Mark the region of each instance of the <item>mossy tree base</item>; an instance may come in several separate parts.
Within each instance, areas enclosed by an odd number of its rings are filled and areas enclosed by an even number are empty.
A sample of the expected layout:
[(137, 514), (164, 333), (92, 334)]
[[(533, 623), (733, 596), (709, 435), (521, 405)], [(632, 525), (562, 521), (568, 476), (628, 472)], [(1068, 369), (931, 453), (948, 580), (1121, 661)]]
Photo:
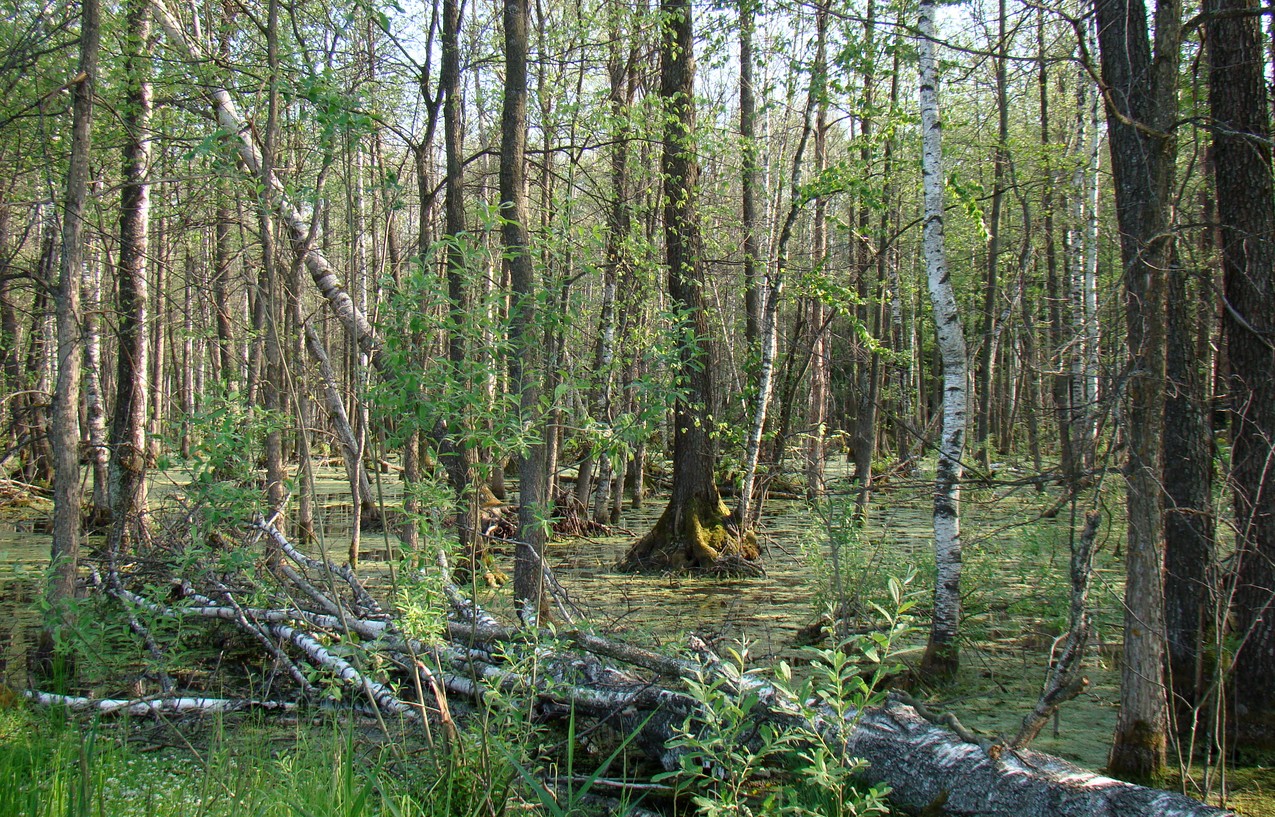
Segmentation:
[(1141, 721), (1137, 721), (1128, 728), (1116, 734), (1109, 758), (1107, 772), (1113, 777), (1137, 784), (1152, 786), (1158, 786), (1165, 778), (1166, 737), (1164, 733)]
[(750, 531), (739, 533), (725, 504), (717, 497), (694, 496), (684, 503), (671, 502), (651, 531), (633, 545), (619, 563), (618, 568), (625, 571), (689, 571), (760, 572), (760, 553), (754, 532)]
[(919, 667), (917, 671), (920, 678), (927, 683), (938, 684), (951, 682), (955, 677), (959, 669), (959, 648), (953, 644), (939, 644), (931, 640), (926, 649)]

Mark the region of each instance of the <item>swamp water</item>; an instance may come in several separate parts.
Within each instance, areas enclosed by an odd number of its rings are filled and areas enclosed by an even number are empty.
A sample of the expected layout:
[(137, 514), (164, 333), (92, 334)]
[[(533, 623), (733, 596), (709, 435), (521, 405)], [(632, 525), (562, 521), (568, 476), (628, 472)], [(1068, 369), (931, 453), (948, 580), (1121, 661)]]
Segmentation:
[[(752, 667), (765, 668), (782, 659), (797, 667), (808, 660), (798, 645), (798, 632), (834, 603), (832, 539), (843, 542), (835, 561), (841, 576), (842, 597), (869, 622), (870, 603), (887, 604), (886, 579), (918, 569), (913, 586), (920, 615), (898, 658), (906, 663), (918, 661), (926, 636), (924, 610), (928, 608), (933, 566), (930, 521), (930, 484), (924, 475), (878, 490), (866, 531), (850, 539), (830, 534), (854, 502), (851, 495), (815, 511), (799, 500), (770, 500), (760, 537), (766, 573), (758, 578), (617, 573), (612, 567), (636, 537), (653, 525), (663, 508), (662, 497), (649, 498), (642, 510), (629, 508), (614, 535), (551, 542), (548, 556), (573, 603), (599, 628), (638, 643), (676, 648), (693, 632), (721, 649), (747, 644)], [(933, 707), (954, 710), (966, 726), (989, 737), (1012, 736), (1040, 693), (1054, 640), (1066, 627), (1069, 514), (1065, 509), (1055, 521), (1039, 518), (1053, 500), (1028, 490), (967, 490), (963, 518), (966, 636), (960, 678)], [(1123, 533), (1104, 519), (1092, 592), (1096, 637), (1085, 667), (1091, 690), (1065, 706), (1053, 728), (1047, 727), (1032, 747), (1101, 769), (1114, 727), (1119, 682), (1117, 668), (1122, 580), (1113, 552)], [(36, 598), (49, 545), (38, 514), (25, 512), (22, 519), (0, 522), (0, 680), (19, 687), (25, 680), (25, 645), (37, 619)], [(348, 488), (335, 468), (317, 472), (318, 508), (329, 555), (346, 553), (351, 513)], [(380, 531), (363, 533), (364, 572), (384, 575), (397, 544)], [(508, 592), (485, 590), (485, 602), (500, 615), (510, 614)], [(399, 487), (392, 475), (382, 475), (379, 487), (388, 505), (397, 501)], [(183, 486), (161, 474), (152, 495), (158, 500)], [(1257, 786), (1275, 786), (1275, 774), (1263, 772)], [(843, 477), (832, 482), (832, 492), (851, 490)], [(511, 571), (508, 554), (498, 554), (500, 568)]]

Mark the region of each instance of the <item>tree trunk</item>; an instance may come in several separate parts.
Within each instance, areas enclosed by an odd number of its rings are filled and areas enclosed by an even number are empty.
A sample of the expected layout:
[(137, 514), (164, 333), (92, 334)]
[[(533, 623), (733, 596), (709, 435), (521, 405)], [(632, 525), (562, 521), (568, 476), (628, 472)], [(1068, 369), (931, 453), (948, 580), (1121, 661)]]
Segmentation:
[[(264, 370), (261, 384), (262, 407), (269, 415), (264, 448), (268, 510), (272, 514), (282, 516), (287, 492), (286, 483), (287, 476), (283, 461), (283, 430), (281, 425), (283, 366), (281, 343), (282, 331), (278, 324), (281, 286), (275, 243), (273, 212), (275, 190), (273, 184), (276, 144), (278, 134), (279, 82), (279, 57), (278, 50), (279, 0), (270, 0), (268, 4), (266, 34), (267, 45), (268, 89), (267, 118), (264, 129), (260, 170), (261, 194), (258, 206), (262, 259), (262, 287), (258, 294), (264, 319), (262, 323), (263, 338)], [(272, 565), (279, 562), (280, 554), (268, 545), (267, 556)], [(351, 564), (357, 564), (357, 547), (351, 547)], [(352, 539), (357, 542), (357, 523)], [(356, 493), (355, 504), (360, 499)]]
[[(81, 0), (80, 59), (72, 92), (72, 134), (63, 213), (61, 259), (56, 297), (57, 331), (57, 377), (54, 399), (51, 434), (54, 468), (54, 501), (51, 555), (52, 566), (48, 588), (48, 599), (56, 609), (75, 595), (81, 532), (81, 486), (79, 461), (82, 340), (80, 292), (85, 262), (85, 216), (92, 144), (93, 95), (98, 82), (98, 58), (100, 42), (100, 9), (98, 0)], [(52, 647), (51, 633), (47, 633), (41, 652), (48, 656)], [(66, 615), (67, 609), (61, 606), (60, 613)]]
[(1006, 64), (1008, 59), (1007, 21), (1006, 0), (998, 0), (998, 37), (995, 56), (996, 94), (998, 117), (998, 135), (993, 157), (993, 185), (989, 221), (989, 235), (986, 266), (987, 274), (983, 306), (983, 326), (978, 373), (978, 404), (974, 448), (983, 469), (990, 472), (990, 437), (992, 425), (994, 369), (997, 358), (999, 334), (997, 324), (1000, 297), (999, 284), (999, 265), (1002, 243), (1002, 213), (1005, 190), (1005, 172), (1008, 161), (1009, 114)]
[[(467, 351), (461, 328), (467, 308), (467, 289), (465, 279), (464, 258), (460, 242), (466, 225), (463, 183), (464, 166), (463, 161), (464, 140), (459, 40), (464, 0), (444, 0), (440, 76), (440, 92), (443, 97), (444, 147), (446, 156), (444, 215), (444, 231), (449, 240), (446, 262), (446, 274), (450, 311), (447, 345), (449, 362), (457, 376), (465, 364)], [(457, 528), (462, 548), (469, 554), (476, 550), (480, 507), (476, 448), (464, 439), (474, 418), (459, 417), (450, 425), (453, 443), (440, 453), (463, 508)]]
[(125, 67), (127, 95), (123, 108), (125, 136), (122, 173), (125, 182), (121, 192), (119, 227), (120, 235), (117, 293), (118, 333), (116, 401), (111, 425), (110, 472), (112, 525), (108, 540), (108, 553), (124, 554), (131, 543), (131, 531), (140, 530), (146, 501), (148, 350), (152, 322), (148, 320), (149, 295), (147, 273), (150, 208), (150, 168), (152, 161), (150, 122), (152, 107), (151, 9), (148, 0), (128, 0)]
[(1198, 296), (1199, 287), (1189, 287), (1189, 272), (1175, 264), (1169, 271), (1167, 307), (1166, 394), (1164, 417), (1163, 481), (1165, 493), (1165, 627), (1173, 705), (1179, 734), (1191, 734), (1196, 726), (1195, 712), (1204, 691), (1201, 640), (1209, 635), (1205, 620), (1215, 595), (1214, 540), (1212, 493), (1214, 453), (1206, 408), (1208, 404), (1206, 371), (1197, 357), (1198, 326), (1211, 320), (1208, 299)]
[(745, 290), (745, 340), (749, 356), (755, 353), (760, 338), (761, 315), (760, 280), (760, 252), (757, 233), (757, 191), (761, 187), (756, 134), (756, 127), (753, 43), (757, 0), (738, 0), (739, 44), (739, 117), (741, 144), (741, 216), (743, 271)]
[(1272, 478), (1271, 443), (1275, 435), (1275, 244), (1275, 192), (1272, 188), (1271, 130), (1256, 4), (1250, 0), (1210, 0), (1204, 5), (1210, 65), (1209, 100), (1214, 123), (1213, 156), (1225, 282), (1224, 332), (1230, 367), (1232, 441), (1231, 474), (1235, 504), (1237, 559), (1234, 610), (1237, 636), (1241, 639), (1234, 666), (1234, 721), (1238, 739), (1244, 744), (1270, 748), (1275, 742), (1275, 619), (1270, 612), (1275, 595), (1275, 482)]
[(776, 244), (775, 273), (766, 276), (760, 294), (762, 306), (755, 401), (745, 451), (742, 483), (735, 518), (742, 531), (753, 530), (760, 515), (761, 497), (754, 496), (763, 436), (773, 395), (778, 341), (778, 308), (789, 264), (789, 247), (797, 219), (807, 199), (802, 187), (804, 153), (814, 126), (811, 120), (825, 95), (823, 88), (826, 77), (826, 45), (827, 9), (821, 4), (816, 11), (816, 50), (801, 134), (792, 159), (789, 209)]
[(925, 207), (923, 241), (929, 289), (937, 335), (937, 348), (943, 364), (942, 427), (934, 493), (933, 523), (935, 535), (936, 577), (932, 626), (921, 669), (925, 675), (938, 678), (954, 676), (959, 664), (958, 637), (961, 615), (960, 579), (961, 575), (960, 490), (967, 409), (966, 346), (948, 269), (944, 241), (944, 183), (938, 98), (938, 77), (935, 44), (934, 0), (922, 0), (920, 7), (920, 103), (922, 118), (922, 173)]
[(105, 407), (105, 386), (102, 370), (101, 330), (99, 317), (102, 309), (102, 270), (101, 253), (93, 253), (94, 257), (86, 262), (81, 289), (84, 357), (83, 362), (84, 421), (87, 427), (88, 456), (92, 472), (92, 488), (88, 527), (95, 531), (100, 531), (110, 524), (111, 508), (108, 485), (109, 460), (110, 456)]
[(662, 157), (664, 181), (664, 224), (670, 301), (684, 322), (679, 357), (679, 374), (686, 388), (677, 395), (674, 411), (673, 480), (670, 502), (652, 531), (632, 546), (621, 562), (623, 569), (710, 568), (722, 562), (752, 562), (760, 555), (751, 533), (740, 535), (728, 526), (729, 511), (722, 502), (714, 480), (716, 458), (711, 433), (714, 393), (712, 333), (707, 319), (701, 233), (697, 209), (699, 170), (694, 144), (695, 111), (692, 6), (690, 0), (661, 0), (661, 53), (660, 96), (666, 110)]
[[(827, 461), (827, 428), (831, 386), (831, 346), (828, 329), (829, 310), (819, 297), (806, 297), (801, 304), (807, 313), (806, 318), (807, 343), (810, 347), (810, 363), (809, 386), (806, 404), (805, 471), (806, 496), (810, 502), (823, 495), (826, 489), (825, 476)], [(821, 196), (815, 203), (811, 228), (812, 240), (812, 264), (815, 269), (823, 269), (828, 257), (827, 200)], [(827, 124), (828, 102), (825, 94), (818, 99), (814, 129), (814, 148), (815, 172), (822, 175), (827, 165)]]
[(1095, 3), (1102, 74), (1107, 87), (1107, 119), (1124, 278), (1129, 371), (1125, 417), (1128, 530), (1126, 557), (1125, 632), (1120, 709), (1110, 760), (1112, 773), (1134, 779), (1153, 779), (1162, 773), (1165, 761), (1166, 725), (1164, 669), (1162, 444), (1165, 359), (1165, 273), (1173, 259), (1170, 215), (1176, 148), (1172, 129), (1176, 118), (1181, 8), (1177, 0), (1157, 0), (1154, 25), (1156, 41), (1153, 55), (1144, 0)]
[(536, 292), (528, 226), (529, 216), (526, 189), (527, 64), (529, 0), (503, 0), (505, 79), (501, 125), (500, 192), (501, 228), (511, 287), (510, 346), (510, 386), (518, 397), (519, 426), (529, 429), (533, 437), (521, 455), (519, 466), (519, 521), (514, 563), (514, 601), (523, 624), (533, 627), (548, 611), (543, 583), (543, 564), (549, 512), (545, 466), (547, 424), (540, 408), (537, 357)]

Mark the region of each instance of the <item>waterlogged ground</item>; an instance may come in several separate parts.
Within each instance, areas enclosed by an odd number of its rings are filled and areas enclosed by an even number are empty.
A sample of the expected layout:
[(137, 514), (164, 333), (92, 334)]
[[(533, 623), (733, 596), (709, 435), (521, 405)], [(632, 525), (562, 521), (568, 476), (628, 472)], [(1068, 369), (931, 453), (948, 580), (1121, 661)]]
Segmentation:
[[(898, 659), (905, 664), (919, 660), (933, 571), (928, 474), (886, 484), (877, 494), (867, 528), (852, 536), (844, 523), (853, 501), (844, 475), (833, 475), (831, 500), (814, 508), (795, 500), (772, 500), (767, 506), (763, 535), (765, 576), (755, 577), (620, 574), (612, 567), (636, 536), (650, 527), (664, 506), (653, 498), (641, 509), (626, 508), (623, 527), (610, 535), (553, 542), (549, 556), (572, 600), (595, 625), (636, 641), (677, 648), (693, 632), (722, 648), (746, 646), (753, 665), (766, 668), (781, 659), (798, 666), (806, 659), (797, 634), (840, 599), (871, 623), (873, 603), (888, 605), (887, 581), (913, 572), (918, 626), (901, 646)], [(935, 707), (954, 711), (968, 728), (991, 737), (1014, 734), (1043, 684), (1052, 646), (1067, 624), (1069, 538), (1078, 527), (1067, 507), (1053, 519), (1042, 518), (1056, 498), (1022, 486), (966, 490), (963, 522), (965, 631), (960, 678), (951, 688), (929, 692)], [(1066, 706), (1033, 747), (1101, 769), (1114, 727), (1117, 698), (1122, 580), (1117, 549), (1124, 536), (1120, 521), (1109, 512), (1121, 504), (1109, 497), (1099, 538), (1093, 592), (1096, 642), (1085, 662), (1091, 690)], [(0, 680), (21, 687), (27, 635), (36, 616), (35, 592), (48, 548), (41, 506), (9, 511), (0, 522)], [(348, 544), (350, 507), (341, 474), (327, 468), (317, 471), (322, 530), (329, 553), (344, 553)], [(1228, 772), (1230, 784), (1242, 791), (1237, 801), (1249, 814), (1275, 814), (1275, 802), (1263, 799), (1262, 791), (1275, 791), (1275, 771), (1258, 767)], [(380, 532), (363, 533), (366, 573), (387, 574), (387, 557), (398, 558), (396, 542)], [(180, 474), (160, 475), (151, 494), (158, 499), (186, 496)], [(388, 504), (398, 499), (394, 472), (386, 472), (376, 483)], [(487, 603), (498, 611), (509, 612), (507, 593), (488, 590)], [(1198, 787), (1203, 771), (1192, 777)], [(999, 476), (1013, 479), (1007, 468)]]

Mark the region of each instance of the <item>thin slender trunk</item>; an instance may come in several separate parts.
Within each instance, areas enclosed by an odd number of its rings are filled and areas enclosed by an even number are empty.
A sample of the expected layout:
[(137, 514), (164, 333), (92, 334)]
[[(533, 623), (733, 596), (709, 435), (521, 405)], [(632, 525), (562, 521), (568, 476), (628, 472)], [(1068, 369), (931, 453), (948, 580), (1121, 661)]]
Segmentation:
[(760, 515), (761, 501), (754, 495), (763, 435), (774, 390), (775, 363), (778, 344), (778, 307), (789, 262), (789, 245), (797, 219), (805, 203), (802, 182), (804, 153), (814, 126), (812, 120), (823, 99), (826, 68), (826, 48), (827, 8), (821, 5), (816, 12), (816, 48), (802, 130), (792, 161), (790, 202), (788, 213), (776, 244), (775, 274), (767, 277), (761, 292), (760, 356), (757, 379), (757, 390), (749, 436), (746, 443), (742, 483), (735, 518), (741, 530), (752, 530)]
[[(831, 346), (828, 329), (828, 308), (817, 296), (805, 299), (811, 359), (808, 397), (806, 406), (805, 471), (806, 494), (809, 501), (822, 496), (825, 490), (825, 475), (827, 460), (826, 437), (831, 384)], [(815, 269), (821, 269), (826, 265), (828, 254), (827, 223), (827, 201), (821, 197), (815, 203), (812, 228), (812, 261)], [(814, 145), (815, 173), (822, 174), (827, 166), (827, 121), (828, 103), (825, 95), (819, 98), (814, 129)]]
[(741, 142), (741, 216), (743, 271), (745, 289), (746, 345), (751, 355), (759, 342), (761, 329), (760, 260), (757, 232), (757, 192), (761, 185), (756, 130), (753, 41), (757, 0), (739, 0), (739, 118)]
[(81, 375), (82, 339), (80, 290), (84, 271), (85, 250), (84, 225), (92, 144), (93, 93), (98, 80), (98, 57), (100, 42), (100, 9), (98, 0), (82, 0), (79, 63), (73, 90), (71, 146), (63, 211), (61, 260), (57, 290), (57, 379), (53, 410), (51, 436), (54, 464), (54, 502), (51, 555), (52, 567), (48, 589), (48, 600), (57, 606), (75, 595), (81, 532), (81, 488), (79, 464)]
[(1009, 115), (1006, 66), (1008, 59), (1007, 21), (1006, 0), (999, 0), (998, 13), (998, 38), (995, 61), (996, 67), (996, 96), (998, 116), (998, 134), (993, 161), (993, 186), (989, 220), (989, 238), (987, 248), (987, 275), (984, 293), (982, 342), (979, 364), (978, 406), (974, 446), (980, 463), (985, 471), (990, 469), (989, 438), (992, 426), (994, 369), (998, 350), (997, 314), (1000, 296), (999, 285), (999, 265), (1002, 241), (1002, 213), (1005, 190), (1006, 166), (1008, 162)]
[(920, 669), (930, 677), (951, 677), (959, 667), (958, 637), (961, 615), (960, 579), (961, 575), (960, 493), (967, 408), (966, 347), (952, 284), (948, 273), (944, 234), (944, 182), (938, 97), (938, 76), (935, 49), (934, 0), (920, 1), (920, 102), (922, 121), (922, 177), (924, 192), (923, 246), (937, 338), (937, 349), (942, 358), (943, 374), (942, 405), (943, 418), (934, 493), (933, 521), (935, 534), (936, 578), (931, 633)]
[[(278, 133), (279, 83), (279, 56), (278, 52), (279, 0), (271, 0), (268, 4), (266, 33), (268, 78), (268, 95), (267, 118), (263, 138), (260, 171), (262, 196), (258, 204), (258, 222), (261, 234), (262, 270), (263, 285), (257, 295), (261, 301), (264, 365), (261, 387), (262, 407), (270, 415), (264, 445), (267, 500), (270, 511), (282, 515), (286, 493), (286, 472), (283, 461), (283, 431), (280, 420), (283, 367), (279, 321), (280, 285), (272, 213), (275, 207), (272, 197), (276, 191), (270, 181), (273, 177)], [(268, 557), (273, 564), (281, 555), (273, 548), (268, 548)], [(357, 565), (357, 549), (351, 548), (351, 567)]]
[(100, 253), (93, 253), (93, 258), (86, 264), (80, 297), (84, 308), (83, 321), (83, 335), (84, 357), (83, 362), (84, 420), (87, 426), (88, 452), (92, 473), (92, 486), (89, 527), (100, 529), (110, 524), (111, 512), (108, 484), (109, 459), (110, 455), (106, 421), (104, 380), (102, 376), (100, 315), (102, 307), (102, 263)]

